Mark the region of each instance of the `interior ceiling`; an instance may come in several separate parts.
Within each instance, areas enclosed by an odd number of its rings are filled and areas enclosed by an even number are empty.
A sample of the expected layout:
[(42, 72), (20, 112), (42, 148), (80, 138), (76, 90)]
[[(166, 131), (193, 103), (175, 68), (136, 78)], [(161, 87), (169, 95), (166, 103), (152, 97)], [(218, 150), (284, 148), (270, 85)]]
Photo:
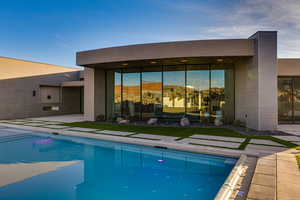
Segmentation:
[(140, 60), (130, 61), (116, 62), (106, 63), (87, 65), (87, 67), (106, 69), (112, 69), (136, 67), (156, 66), (169, 65), (185, 65), (206, 64), (214, 64), (218, 65), (223, 64), (233, 64), (237, 61), (247, 57), (191, 57), (187, 58), (170, 58), (162, 59)]

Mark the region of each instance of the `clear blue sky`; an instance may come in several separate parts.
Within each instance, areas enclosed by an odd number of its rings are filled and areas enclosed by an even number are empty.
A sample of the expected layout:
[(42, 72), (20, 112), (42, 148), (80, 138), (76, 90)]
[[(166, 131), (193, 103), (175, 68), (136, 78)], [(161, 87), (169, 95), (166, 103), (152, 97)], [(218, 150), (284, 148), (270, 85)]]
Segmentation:
[(0, 56), (5, 56), (67, 66), (75, 66), (75, 52), (77, 51), (107, 47), (140, 43), (182, 40), (189, 40), (219, 38), (246, 38), (258, 30), (279, 30), (279, 57), (300, 57), (300, 0), (285, 1), (281, 0), (180, 0), (6, 0), (2, 0), (0, 10)]

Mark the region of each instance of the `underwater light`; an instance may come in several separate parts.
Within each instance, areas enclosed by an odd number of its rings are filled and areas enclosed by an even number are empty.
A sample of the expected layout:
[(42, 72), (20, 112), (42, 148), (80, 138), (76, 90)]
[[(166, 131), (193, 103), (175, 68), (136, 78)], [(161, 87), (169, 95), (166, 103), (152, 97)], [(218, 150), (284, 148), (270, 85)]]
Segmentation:
[(53, 139), (49, 138), (45, 139), (41, 139), (34, 142), (36, 144), (42, 144), (49, 143), (53, 141)]
[(157, 160), (157, 161), (162, 163), (163, 162), (165, 161), (161, 159)]

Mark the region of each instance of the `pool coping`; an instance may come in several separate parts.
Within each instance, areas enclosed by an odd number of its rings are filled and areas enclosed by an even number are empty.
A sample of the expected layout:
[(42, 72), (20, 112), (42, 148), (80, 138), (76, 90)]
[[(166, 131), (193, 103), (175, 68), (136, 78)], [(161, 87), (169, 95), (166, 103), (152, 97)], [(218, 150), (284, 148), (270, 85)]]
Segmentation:
[(74, 131), (59, 129), (55, 130), (47, 128), (39, 127), (32, 127), (12, 124), (0, 123), (0, 127), (1, 126), (20, 129), (47, 133), (52, 134), (54, 133), (67, 136), (72, 136), (79, 137), (96, 139), (115, 142), (131, 144), (148, 146), (155, 147), (160, 147), (177, 150), (182, 151), (197, 153), (210, 154), (212, 155), (223, 156), (239, 158), (242, 154), (257, 157), (259, 157), (260, 153), (252, 151), (242, 150), (223, 149), (206, 146), (193, 145), (187, 144), (173, 143), (168, 141), (162, 141), (148, 140), (139, 138), (135, 138), (123, 137), (111, 135), (104, 135), (92, 133)]
[(251, 183), (251, 180), (247, 179), (247, 175), (252, 177), (256, 163), (256, 160), (251, 160), (247, 158), (249, 158), (247, 155), (243, 154), (236, 163), (234, 167), (231, 171), (231, 172), (225, 181), (215, 197), (215, 200), (239, 199), (246, 199), (247, 195), (242, 189), (242, 187), (246, 187), (246, 192), (248, 191)]

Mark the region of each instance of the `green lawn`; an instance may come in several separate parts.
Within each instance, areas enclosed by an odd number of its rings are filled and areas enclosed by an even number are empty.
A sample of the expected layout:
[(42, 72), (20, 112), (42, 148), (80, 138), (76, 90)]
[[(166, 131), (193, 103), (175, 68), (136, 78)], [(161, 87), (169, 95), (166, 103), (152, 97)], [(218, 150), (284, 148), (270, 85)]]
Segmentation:
[(298, 164), (299, 169), (300, 167), (300, 155), (296, 155), (296, 159)]
[(236, 132), (232, 130), (223, 128), (205, 128), (183, 127), (167, 127), (153, 126), (131, 125), (107, 124), (99, 124), (87, 122), (76, 122), (72, 123), (67, 123), (61, 124), (65, 126), (75, 127), (88, 128), (92, 128), (104, 130), (112, 130), (117, 131), (132, 132), (152, 134), (158, 135), (171, 136), (180, 137), (180, 139), (188, 137), (194, 134), (201, 134), (219, 136), (235, 137), (246, 138), (246, 139), (241, 145), (238, 149), (245, 149), (246, 145), (249, 143), (250, 139), (262, 139), (271, 140), (277, 142), (286, 146), (287, 147), (292, 148), (296, 147), (296, 145), (287, 141), (282, 140), (269, 136), (248, 136), (241, 133)]

